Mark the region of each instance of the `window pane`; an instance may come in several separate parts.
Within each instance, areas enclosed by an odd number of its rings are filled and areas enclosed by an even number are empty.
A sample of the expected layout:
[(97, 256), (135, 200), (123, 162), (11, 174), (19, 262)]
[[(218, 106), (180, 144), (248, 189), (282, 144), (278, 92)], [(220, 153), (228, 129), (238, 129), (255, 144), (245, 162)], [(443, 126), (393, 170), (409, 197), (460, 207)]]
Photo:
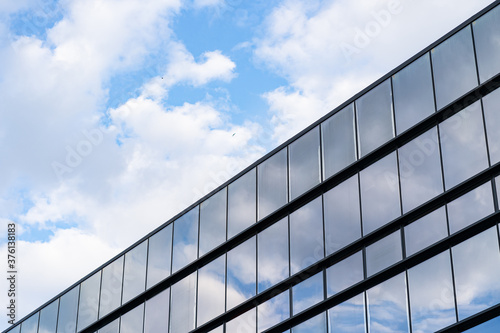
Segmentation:
[(500, 89), (498, 89), (483, 98), (484, 115), (485, 119), (486, 126), (486, 130), (488, 141), (488, 147), (490, 156), (491, 164), (492, 165), (500, 162), (500, 131), (498, 130), (500, 127)]
[(497, 54), (500, 54), (500, 7), (498, 6), (474, 22), (473, 23), (473, 27), (476, 51), (478, 62), (480, 81), (484, 82), (491, 78), (500, 72), (500, 59)]
[(356, 105), (358, 128), (358, 132), (360, 152), (360, 157), (362, 157), (389, 140), (394, 136), (393, 126), (392, 105), (392, 97), (390, 80), (387, 80), (370, 91), (356, 101)]
[(331, 254), (358, 239), (361, 237), (361, 226), (360, 211), (359, 196), (358, 175), (355, 175), (324, 194), (324, 200), (325, 228), (326, 236), (325, 238), (327, 255)]
[(450, 230), (450, 233), (454, 233), (490, 214), (494, 212), (494, 207), (492, 193), (491, 183), (488, 182), (458, 198), (448, 204), (448, 214)]
[(40, 318), (38, 330), (38, 333), (52, 333), (56, 332), (57, 318), (58, 309), (59, 303), (59, 298), (47, 306), (40, 311)]
[(486, 322), (468, 330), (464, 331), (464, 333), (496, 333), (500, 331), (500, 317), (496, 317), (496, 318), (490, 320)]
[(452, 248), (453, 262), (459, 321), (494, 305), (500, 302), (500, 258), (497, 229), (493, 227), (457, 245)]
[(332, 296), (341, 291), (363, 280), (364, 276), (363, 271), (363, 261), (362, 252), (358, 252), (326, 269), (327, 279), (327, 297)]
[(170, 326), (170, 332), (183, 333), (187, 333), (195, 328), (196, 295), (196, 289), (197, 273), (194, 272), (178, 282), (171, 287)]
[(322, 333), (322, 332), (326, 333), (326, 313), (321, 313), (321, 314), (314, 317), (292, 328), (292, 333), (307, 333), (311, 332), (318, 333)]
[(38, 324), (39, 318), (39, 312), (38, 312), (25, 320), (21, 323), (21, 333), (37, 333)]
[(412, 328), (414, 332), (434, 332), (456, 322), (454, 295), (453, 288), (451, 270), (451, 264), (449, 251), (446, 251), (408, 270), (411, 317)]
[(429, 53), (427, 53), (397, 73), (392, 77), (394, 96), (396, 127), (398, 134), (403, 132), (432, 114), (435, 110), (431, 70)]
[(79, 292), (79, 286), (76, 286), (65, 294), (60, 298), (59, 312), (57, 329), (57, 333), (72, 333), (76, 331), (76, 326), (77, 312)]
[(483, 122), (480, 102), (478, 101), (470, 106), (449, 118), (439, 125), (442, 151), (445, 182), (446, 189), (449, 189), (484, 169), (488, 167), (488, 163), (485, 139)]
[(261, 292), (278, 282), (282, 281), (289, 276), (288, 222), (288, 217), (281, 220), (258, 234), (258, 291)]
[(366, 262), (367, 276), (370, 276), (394, 264), (402, 259), (402, 251), (401, 232), (399, 230), (366, 247)]
[(258, 182), (258, 214), (259, 220), (265, 217), (280, 207), (287, 203), (288, 192), (287, 191), (287, 149), (284, 148), (257, 166)]
[(169, 324), (169, 310), (170, 306), (169, 302), (170, 290), (169, 288), (159, 294), (148, 300), (145, 305), (145, 314), (144, 333), (167, 333)]
[(292, 200), (321, 182), (319, 158), (320, 156), (319, 127), (316, 127), (300, 137), (289, 145), (290, 171), (290, 199)]
[(200, 229), (199, 252), (200, 257), (222, 243), (226, 240), (226, 188), (224, 188), (200, 204)]
[(365, 321), (364, 294), (360, 294), (328, 310), (329, 321), (329, 333), (343, 333), (366, 332)]
[(437, 132), (437, 128), (433, 128), (408, 143), (399, 149), (399, 158), (400, 176), (402, 197), (403, 213), (407, 212), (429, 200), (443, 192), (443, 187), (439, 146)]
[(120, 333), (142, 333), (143, 329), (144, 302), (138, 306), (130, 311), (121, 316)]
[(234, 236), (256, 222), (256, 170), (252, 169), (244, 175), (228, 185), (228, 239)]
[(19, 333), (20, 331), (20, 326), (22, 325), (18, 325), (16, 326), (7, 332), (8, 333)]
[(375, 230), (389, 222), (401, 214), (400, 206), (398, 172), (397, 167), (396, 153), (393, 152), (360, 172), (361, 194), (362, 217), (363, 225), (363, 232), (365, 235)]
[(122, 304), (124, 304), (131, 299), (138, 295), (145, 290), (147, 250), (147, 240), (146, 240), (125, 254), (125, 260), (123, 290), (123, 296)]
[(120, 306), (121, 302), (122, 285), (123, 265), (123, 256), (122, 256), (107, 266), (102, 270), (102, 274), (101, 293), (100, 299), (99, 318), (101, 318), (113, 310)]
[(118, 333), (119, 331), (119, 318), (117, 318), (117, 319), (110, 323), (105, 326), (98, 331), (98, 333)]
[(405, 228), (405, 235), (406, 255), (409, 256), (448, 236), (448, 232), (445, 207), (442, 207), (404, 227)]
[(256, 333), (256, 308), (254, 308), (226, 323), (226, 333)]
[(324, 257), (323, 232), (322, 203), (322, 198), (318, 197), (312, 201), (291, 214), (290, 217), (290, 253), (291, 273), (292, 275), (311, 265)]
[(323, 283), (323, 272), (320, 272), (292, 287), (293, 313), (294, 315), (324, 300)]
[(324, 180), (353, 163), (356, 159), (355, 132), (354, 109), (353, 103), (338, 112), (322, 123), (321, 126), (323, 153)]
[(225, 255), (223, 255), (198, 270), (198, 295), (197, 310), (198, 308), (197, 326), (200, 326), (224, 312), (225, 308)]
[(199, 208), (197, 206), (181, 217), (174, 222), (173, 249), (172, 272), (175, 272), (181, 268), (195, 260), (197, 258), (198, 238), (198, 224)]
[(227, 309), (229, 309), (256, 295), (256, 237), (252, 237), (227, 253)]
[(289, 318), (290, 314), (289, 310), (290, 308), (289, 290), (286, 291), (276, 296), (261, 304), (257, 306), (258, 318), (258, 333), (259, 333), (279, 323), (288, 318)]
[(148, 288), (156, 284), (170, 275), (172, 239), (172, 228), (173, 224), (169, 224), (161, 230), (149, 238), (148, 245), (149, 247), (148, 256), (147, 286)]
[(472, 39), (471, 28), (469, 25), (433, 49), (431, 51), (433, 66), (436, 95), (436, 102), (438, 110), (445, 106), (472, 89), (478, 85)]
[(78, 314), (78, 331), (86, 327), (97, 320), (98, 316), (98, 309), (100, 288), (101, 278), (101, 271), (99, 271), (81, 283), (80, 292), (80, 296)]

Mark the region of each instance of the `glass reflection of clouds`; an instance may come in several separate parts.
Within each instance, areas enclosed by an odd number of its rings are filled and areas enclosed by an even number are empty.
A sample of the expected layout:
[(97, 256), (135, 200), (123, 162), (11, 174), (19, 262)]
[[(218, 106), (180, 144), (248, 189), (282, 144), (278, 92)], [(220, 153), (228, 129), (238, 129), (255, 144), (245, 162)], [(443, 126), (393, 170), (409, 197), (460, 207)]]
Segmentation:
[(102, 270), (101, 286), (101, 290), (99, 306), (99, 318), (103, 318), (102, 317), (118, 307), (121, 303), (122, 286), (123, 266), (123, 261), (124, 257), (121, 256)]
[(21, 323), (21, 333), (37, 333), (39, 317), (39, 312), (38, 312), (33, 315)]
[(40, 312), (40, 318), (38, 330), (38, 333), (52, 333), (56, 331), (57, 319), (58, 308), (59, 304), (59, 300), (56, 300), (44, 308)]
[(89, 325), (97, 319), (98, 312), (99, 296), (100, 287), (101, 281), (101, 271), (99, 271), (81, 283), (80, 292), (79, 306), (78, 313), (78, 330), (82, 329)]
[(265, 217), (286, 203), (288, 198), (287, 165), (287, 149), (286, 147), (267, 159), (257, 166), (258, 183), (258, 218), (259, 220)]
[(394, 264), (402, 259), (402, 250), (401, 233), (399, 229), (397, 231), (366, 247), (366, 272), (368, 277)]
[(281, 322), (286, 319), (290, 317), (290, 304), (289, 289), (277, 295), (260, 305), (258, 305), (257, 309), (258, 333), (259, 333)]
[(256, 294), (256, 237), (252, 237), (227, 253), (227, 308), (228, 310), (250, 298)]
[(144, 329), (144, 333), (167, 333), (168, 331), (169, 324), (170, 294), (170, 289), (169, 288), (145, 302)]
[(328, 310), (328, 317), (329, 333), (352, 333), (365, 332), (366, 330), (365, 319), (365, 307), (364, 294), (360, 294)]
[(322, 313), (292, 328), (292, 333), (326, 333), (326, 313)]
[(146, 272), (147, 250), (147, 240), (146, 240), (125, 254), (125, 260), (123, 284), (122, 305), (145, 290)]
[(363, 280), (364, 276), (363, 271), (363, 261), (362, 252), (360, 251), (326, 269), (327, 279), (327, 298)]
[(194, 272), (178, 282), (171, 286), (170, 325), (170, 332), (186, 333), (195, 328), (196, 297), (197, 272)]
[(198, 244), (198, 226), (199, 208), (197, 206), (176, 220), (174, 221), (173, 228), (174, 228), (173, 241), (172, 272), (175, 272), (197, 258)]
[(323, 272), (320, 272), (292, 287), (292, 309), (294, 315), (318, 303), (324, 299), (323, 282)]
[(500, 127), (500, 89), (498, 89), (483, 98), (483, 103), (484, 113), (488, 143), (489, 155), (490, 153), (491, 166), (499, 162), (500, 162), (500, 131), (498, 130)]
[(432, 244), (448, 236), (448, 230), (446, 216), (446, 208), (443, 206), (408, 225), (404, 227), (405, 242), (406, 250), (406, 256), (410, 256)]
[(256, 309), (254, 308), (242, 314), (237, 317), (226, 323), (226, 333), (255, 333), (256, 329)]
[(234, 236), (256, 222), (256, 169), (254, 168), (230, 184), (228, 186), (228, 239)]
[(477, 20), (473, 22), (474, 40), (479, 71), (480, 81), (482, 83), (493, 77), (495, 75), (500, 72), (500, 57), (497, 56), (500, 54), (500, 7), (497, 6), (489, 12)]
[(144, 308), (144, 303), (140, 304), (140, 305), (121, 316), (120, 329), (120, 333), (138, 333), (142, 332), (143, 328)]
[(99, 333), (118, 333), (119, 331), (119, 322), (120, 318), (117, 318), (117, 319), (106, 325), (97, 332)]
[(199, 250), (199, 256), (202, 256), (217, 246), (223, 243), (226, 239), (226, 187), (216, 193), (200, 204), (200, 219)]
[(225, 254), (199, 269), (198, 274), (198, 290), (197, 313), (197, 324), (198, 326), (202, 325), (211, 319), (216, 317), (224, 312), (225, 308)]
[(149, 238), (148, 245), (148, 257), (147, 280), (147, 286), (148, 288), (156, 284), (170, 275), (171, 259), (172, 235), (172, 230), (173, 224), (170, 224)]
[(59, 310), (59, 314), (57, 328), (57, 333), (74, 333), (76, 328), (77, 312), (79, 292), (79, 286), (76, 286), (65, 294), (60, 298)]

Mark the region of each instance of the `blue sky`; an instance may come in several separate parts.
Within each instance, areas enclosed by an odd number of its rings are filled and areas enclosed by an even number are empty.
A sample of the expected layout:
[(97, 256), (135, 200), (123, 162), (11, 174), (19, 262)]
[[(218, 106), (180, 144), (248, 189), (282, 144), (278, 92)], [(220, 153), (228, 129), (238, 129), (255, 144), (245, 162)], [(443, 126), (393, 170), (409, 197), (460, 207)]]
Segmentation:
[[(216, 0), (22, 0), (16, 1), (0, 0), (0, 172), (0, 221), (4, 224), (17, 222), (19, 266), (19, 315), (23, 316), (176, 214), (267, 152), (374, 81), (489, 4), (492, 0), (421, 0), (328, 0), (323, 1), (275, 0), (270, 1)], [(6, 226), (0, 232), (0, 248), (5, 251)]]

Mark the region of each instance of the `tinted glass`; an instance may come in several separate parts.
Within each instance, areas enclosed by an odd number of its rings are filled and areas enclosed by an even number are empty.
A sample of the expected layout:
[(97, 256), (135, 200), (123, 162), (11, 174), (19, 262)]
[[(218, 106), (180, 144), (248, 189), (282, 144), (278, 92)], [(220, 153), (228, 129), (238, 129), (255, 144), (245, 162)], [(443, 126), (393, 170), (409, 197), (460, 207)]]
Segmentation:
[(190, 211), (178, 219), (174, 221), (173, 249), (172, 268), (172, 272), (175, 272), (197, 258), (198, 236), (198, 220), (199, 210), (197, 206)]
[(452, 248), (453, 262), (459, 321), (494, 305), (500, 302), (500, 258), (497, 228), (493, 227), (459, 244)]
[(328, 310), (329, 333), (345, 333), (364, 332), (366, 331), (365, 324), (364, 295), (365, 294), (360, 294)]
[(198, 270), (198, 295), (197, 310), (198, 308), (197, 326), (201, 326), (208, 321), (216, 317), (224, 312), (225, 308), (225, 256), (221, 256)]
[(226, 188), (224, 188), (200, 204), (200, 229), (199, 252), (200, 257), (224, 242), (226, 238)]
[(56, 300), (47, 306), (43, 308), (40, 312), (40, 318), (39, 322), (38, 333), (51, 333), (56, 332), (57, 319), (59, 300)]
[(254, 308), (249, 311), (245, 313), (226, 323), (226, 333), (232, 332), (239, 333), (256, 333), (256, 308)]
[(451, 264), (449, 251), (446, 251), (408, 270), (411, 316), (412, 327), (414, 332), (433, 332), (452, 324), (456, 321), (454, 296), (451, 271)]
[(464, 331), (464, 333), (497, 333), (500, 329), (500, 317), (497, 317), (475, 327), (471, 329)]
[(228, 239), (237, 234), (256, 222), (256, 170), (253, 169), (233, 182), (228, 186)]
[(170, 305), (169, 303), (170, 289), (167, 289), (159, 294), (148, 300), (145, 304), (144, 333), (167, 333), (169, 325), (169, 311)]
[(257, 166), (258, 182), (258, 216), (259, 220), (268, 215), (280, 207), (287, 203), (288, 192), (287, 191), (287, 149), (284, 148)]
[(366, 262), (367, 276), (372, 275), (394, 264), (402, 259), (402, 250), (401, 233), (399, 230), (366, 247)]
[(355, 175), (324, 194), (324, 209), (326, 253), (330, 254), (340, 249), (361, 237), (361, 226), (360, 211), (359, 196), (358, 175)]
[(434, 79), (436, 94), (436, 102), (438, 110), (445, 106), (475, 87), (478, 83), (476, 69), (470, 25), (463, 29), (433, 49), (431, 51), (433, 65)]
[(485, 116), (486, 129), (491, 165), (495, 164), (500, 162), (500, 131), (498, 130), (500, 127), (500, 89), (498, 89), (483, 98), (484, 118)]
[(38, 312), (25, 320), (21, 323), (21, 333), (37, 333), (38, 324), (39, 318), (39, 312)]
[(16, 326), (7, 332), (10, 333), (19, 333), (20, 331), (20, 326), (22, 325), (18, 325)]
[(80, 330), (97, 320), (100, 288), (101, 278), (101, 271), (99, 271), (81, 283), (80, 292), (80, 296), (78, 314), (78, 330)]
[(323, 166), (324, 180), (353, 163), (356, 159), (355, 128), (354, 113), (354, 106), (352, 104), (335, 114), (321, 124), (322, 141), (323, 151)]
[(363, 261), (362, 252), (358, 252), (326, 269), (327, 279), (327, 298), (363, 280), (364, 276), (363, 271)]
[(59, 313), (58, 318), (57, 333), (71, 333), (76, 332), (76, 326), (77, 312), (79, 292), (79, 286), (76, 286), (65, 294), (60, 298)]
[(197, 272), (194, 272), (173, 285), (172, 285), (171, 290), (170, 323), (170, 332), (186, 333), (195, 328), (196, 294), (196, 290)]
[(138, 306), (130, 311), (121, 316), (120, 333), (141, 333), (143, 330), (143, 328), (144, 302)]
[(289, 290), (287, 290), (282, 293), (278, 295), (259, 305), (258, 305), (257, 309), (258, 333), (259, 333), (281, 322), (286, 319), (290, 317), (290, 307)]
[(396, 129), (399, 134), (403, 132), (430, 115), (435, 111), (432, 79), (429, 53), (427, 53), (397, 73), (392, 77), (394, 96), (395, 115), (396, 123)]
[(102, 270), (102, 274), (101, 291), (100, 298), (99, 317), (101, 318), (113, 310), (120, 306), (121, 302), (122, 286), (123, 264), (123, 256), (121, 256)]
[(98, 331), (100, 333), (118, 333), (119, 331), (119, 320), (120, 320), (119, 318), (110, 323), (105, 326)]
[(231, 250), (227, 254), (227, 309), (230, 309), (235, 306), (252, 297), (256, 294), (256, 237), (253, 237)]
[(320, 272), (292, 287), (292, 310), (294, 315), (318, 303), (324, 299), (323, 282), (323, 272)]
[(482, 170), (488, 167), (488, 163), (482, 115), (480, 102), (478, 101), (470, 106), (449, 118), (440, 124), (440, 135), (444, 170), (445, 184), (446, 189), (451, 188)]
[(394, 136), (393, 126), (392, 105), (392, 97), (390, 80), (387, 80), (370, 91), (356, 101), (356, 105), (358, 128), (358, 132), (360, 152), (360, 158), (389, 140)]
[(441, 162), (437, 132), (437, 128), (433, 128), (408, 143), (399, 149), (399, 161), (401, 189), (403, 213), (407, 212), (440, 194), (443, 190), (443, 185), (441, 167)]
[(122, 305), (145, 290), (146, 272), (147, 248), (147, 240), (146, 240), (125, 254), (125, 260), (124, 275), (123, 288)]
[(421, 250), (447, 236), (448, 236), (448, 232), (445, 207), (442, 207), (404, 227), (405, 228), (405, 237), (406, 255), (409, 256)]
[(321, 313), (321, 314), (314, 317), (292, 328), (292, 333), (310, 333), (308, 332), (322, 333), (322, 332), (326, 333), (326, 315), (325, 313)]
[(170, 275), (172, 240), (172, 224), (170, 224), (149, 238), (148, 245), (149, 246), (148, 253), (147, 287), (149, 288), (164, 279)]
[(396, 153), (393, 152), (360, 172), (361, 198), (363, 229), (365, 235), (384, 225), (400, 215), (401, 213), (400, 207), (398, 175)]
[(474, 22), (473, 23), (474, 39), (478, 64), (480, 81), (484, 82), (500, 72), (500, 59), (497, 54), (500, 54), (500, 7), (498, 6)]

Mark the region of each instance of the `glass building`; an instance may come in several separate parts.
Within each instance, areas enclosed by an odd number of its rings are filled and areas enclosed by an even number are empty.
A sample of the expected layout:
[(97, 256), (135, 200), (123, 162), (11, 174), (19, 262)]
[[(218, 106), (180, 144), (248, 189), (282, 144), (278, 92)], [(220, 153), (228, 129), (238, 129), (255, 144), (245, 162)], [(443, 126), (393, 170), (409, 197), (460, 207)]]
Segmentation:
[(214, 332), (218, 333), (303, 332), (325, 333), (348, 332), (500, 332), (500, 240), (499, 236), (500, 144), (500, 5), (496, 2), (252, 165), (235, 177), (33, 312), (6, 333), (161, 333)]

